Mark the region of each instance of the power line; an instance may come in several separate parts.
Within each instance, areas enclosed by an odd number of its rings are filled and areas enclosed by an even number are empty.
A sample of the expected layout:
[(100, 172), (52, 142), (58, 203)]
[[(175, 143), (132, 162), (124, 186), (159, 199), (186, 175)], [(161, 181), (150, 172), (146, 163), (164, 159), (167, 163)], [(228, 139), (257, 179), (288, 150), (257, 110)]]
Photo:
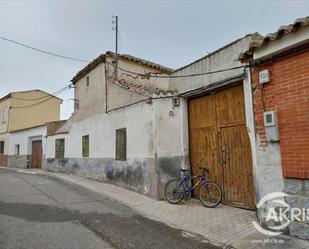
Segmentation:
[(69, 60), (83, 62), (90, 62), (90, 61), (82, 59), (75, 58), (58, 54), (51, 52), (36, 48), (26, 44), (9, 39), (5, 37), (0, 36), (0, 40), (1, 39), (8, 42), (16, 44), (20, 46), (26, 47), (26, 48), (34, 50), (38, 52), (39, 52), (50, 55), (51, 56), (57, 57)]
[[(137, 76), (148, 78), (178, 78), (193, 77), (207, 75), (212, 74), (229, 71), (239, 69), (248, 67), (248, 65), (243, 65), (245, 66), (239, 66), (223, 69), (218, 70), (214, 71), (199, 73), (195, 74), (183, 75), (160, 75), (156, 73), (151, 72), (143, 74), (135, 72), (122, 68), (118, 66), (117, 68), (122, 71), (133, 74)], [(106, 63), (114, 67), (116, 66), (112, 63), (106, 61)]]
[(88, 57), (91, 57), (97, 50), (102, 44), (103, 40), (105, 43), (107, 39), (109, 36), (107, 35), (109, 35), (111, 30), (109, 26), (108, 26), (106, 30), (103, 33), (103, 35), (100, 40), (94, 48), (91, 53)]
[[(13, 106), (10, 108), (15, 109), (20, 109), (33, 107), (41, 104), (44, 103), (53, 98), (55, 98), (56, 95), (51, 95), (51, 96), (48, 97), (48, 98), (36, 103), (24, 106)], [(70, 87), (66, 87), (68, 88), (65, 88), (60, 92), (57, 94), (58, 95), (70, 89)]]
[(48, 95), (36, 98), (21, 98), (13, 96), (12, 97), (12, 98), (25, 101), (32, 101), (37, 100), (44, 99), (50, 96), (50, 95), (54, 95), (55, 96), (61, 94), (63, 90), (68, 90), (66, 89), (71, 87), (71, 85), (69, 85), (55, 92), (49, 94), (48, 92)]
[[(212, 74), (224, 72), (238, 69), (242, 68), (246, 68), (250, 66), (247, 65), (243, 66), (239, 66), (212, 71), (186, 75), (161, 75), (157, 73), (151, 72), (145, 73), (143, 74), (125, 69), (106, 61), (106, 63), (112, 66), (117, 70), (118, 69), (125, 72), (138, 76), (146, 78), (179, 78), (194, 77)], [(62, 55), (53, 53), (47, 51), (32, 47), (22, 43), (3, 37), (0, 36), (0, 39), (31, 49), (42, 53), (61, 58), (70, 60), (86, 62), (90, 62), (91, 61), (79, 59)]]
[(129, 42), (131, 47), (136, 54), (136, 50), (134, 45), (133, 44), (132, 40), (130, 38), (129, 34), (126, 30), (125, 25), (126, 24), (122, 23), (122, 29), (124, 32)]
[(199, 73), (195, 74), (183, 75), (166, 75), (168, 76), (153, 74), (155, 75), (150, 75), (150, 77), (159, 78), (178, 78), (193, 77), (206, 75), (218, 73), (223, 72), (230, 71), (234, 70), (248, 67), (248, 65), (244, 65), (246, 66), (239, 66), (228, 68), (218, 70), (207, 72)]

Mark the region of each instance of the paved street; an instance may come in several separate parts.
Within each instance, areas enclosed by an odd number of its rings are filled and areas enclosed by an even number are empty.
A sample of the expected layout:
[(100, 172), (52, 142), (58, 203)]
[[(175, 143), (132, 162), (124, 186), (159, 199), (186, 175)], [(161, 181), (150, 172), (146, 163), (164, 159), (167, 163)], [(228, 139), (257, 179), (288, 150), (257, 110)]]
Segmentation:
[(186, 233), (163, 224), (143, 217), (128, 207), (124, 205), (78, 186), (44, 176), (21, 173), (0, 169), (0, 249), (8, 249), (25, 248), (52, 249), (63, 248), (67, 249), (125, 248), (197, 248), (216, 248), (216, 247), (202, 242), (200, 237)]

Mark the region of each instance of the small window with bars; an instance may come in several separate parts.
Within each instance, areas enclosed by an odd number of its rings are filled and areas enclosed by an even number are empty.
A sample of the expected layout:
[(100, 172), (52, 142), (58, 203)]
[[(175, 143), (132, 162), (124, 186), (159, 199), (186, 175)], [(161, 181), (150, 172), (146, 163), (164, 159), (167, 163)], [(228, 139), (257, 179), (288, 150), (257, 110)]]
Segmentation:
[(15, 155), (20, 155), (20, 144), (15, 144)]
[(89, 157), (89, 135), (86, 135), (82, 137), (82, 156), (85, 157)]
[(55, 157), (58, 158), (64, 158), (65, 146), (65, 139), (56, 139), (55, 142)]
[(122, 161), (126, 161), (127, 159), (127, 137), (126, 128), (121, 128), (123, 129), (117, 129), (116, 132), (116, 160)]
[(0, 154), (3, 155), (4, 153), (4, 141), (0, 141)]

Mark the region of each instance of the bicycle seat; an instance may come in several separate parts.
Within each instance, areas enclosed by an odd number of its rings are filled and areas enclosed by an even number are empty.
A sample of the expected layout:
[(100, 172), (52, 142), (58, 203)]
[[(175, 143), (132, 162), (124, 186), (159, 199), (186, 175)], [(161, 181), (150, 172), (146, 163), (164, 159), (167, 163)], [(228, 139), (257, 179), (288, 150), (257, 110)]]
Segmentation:
[(181, 169), (181, 172), (185, 172), (189, 171), (189, 169)]

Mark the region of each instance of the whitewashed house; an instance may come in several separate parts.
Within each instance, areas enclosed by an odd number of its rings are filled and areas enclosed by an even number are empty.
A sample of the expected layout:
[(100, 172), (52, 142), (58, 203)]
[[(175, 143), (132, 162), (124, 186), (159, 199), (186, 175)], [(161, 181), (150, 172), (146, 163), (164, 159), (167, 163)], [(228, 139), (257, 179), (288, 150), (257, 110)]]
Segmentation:
[(17, 168), (42, 168), (42, 162), (45, 158), (47, 137), (50, 134), (54, 134), (55, 131), (64, 124), (65, 121), (53, 121), (40, 125), (32, 127), (11, 131), (8, 136), (10, 142), (8, 150), (8, 167)]
[[(153, 197), (158, 198), (158, 186), (160, 173), (157, 166), (158, 157), (166, 157), (172, 154), (178, 154), (173, 145), (178, 143), (178, 137), (168, 137), (164, 135), (163, 129), (175, 130), (178, 123), (179, 108), (174, 106), (172, 96), (176, 93), (168, 88), (168, 80), (164, 79), (160, 80), (146, 77), (149, 72), (162, 75), (169, 75), (173, 70), (145, 60), (128, 55), (118, 55), (118, 77), (115, 77), (114, 54), (109, 52), (101, 55), (79, 72), (72, 80), (74, 87), (75, 110), (70, 119), (59, 129), (47, 137), (47, 144), (44, 168), (51, 171), (71, 173), (98, 180), (107, 181), (135, 190)], [(137, 72), (142, 76), (138, 76), (127, 71)], [(65, 153), (59, 153), (59, 148)]]
[(41, 125), (39, 126), (33, 127), (15, 131), (9, 133), (10, 144), (9, 145), (8, 156), (9, 154), (8, 166), (14, 168), (40, 168), (45, 154), (45, 143), (47, 132), (47, 125)]

